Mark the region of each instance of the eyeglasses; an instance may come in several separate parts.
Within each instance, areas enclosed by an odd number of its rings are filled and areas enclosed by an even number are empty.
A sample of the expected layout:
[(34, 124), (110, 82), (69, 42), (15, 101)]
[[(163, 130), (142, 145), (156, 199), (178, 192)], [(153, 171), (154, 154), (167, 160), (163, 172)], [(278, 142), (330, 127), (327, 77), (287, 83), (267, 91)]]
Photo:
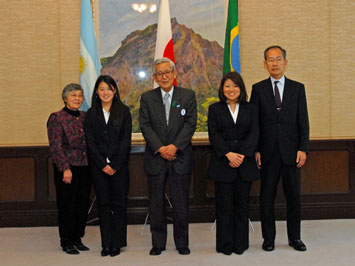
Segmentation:
[(164, 75), (169, 78), (170, 76), (171, 78), (171, 76), (174, 71), (170, 70), (172, 71), (159, 72), (155, 73), (155, 76), (159, 79), (161, 79)]
[(279, 63), (283, 61), (283, 57), (280, 56), (275, 58), (272, 57), (268, 58), (267, 61), (268, 64), (273, 64), (274, 62)]

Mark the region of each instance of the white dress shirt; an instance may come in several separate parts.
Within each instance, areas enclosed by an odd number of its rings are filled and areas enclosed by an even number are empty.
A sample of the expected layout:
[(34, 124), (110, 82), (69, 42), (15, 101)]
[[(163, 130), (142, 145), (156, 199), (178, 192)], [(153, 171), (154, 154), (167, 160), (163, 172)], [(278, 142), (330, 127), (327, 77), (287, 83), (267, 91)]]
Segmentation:
[(171, 96), (167, 99), (169, 100), (169, 104), (171, 105), (172, 98), (174, 89), (174, 86), (173, 85), (171, 89), (169, 92), (165, 92), (162, 88), (161, 90), (163, 102), (164, 100), (164, 96), (165, 94), (169, 94)]
[[(106, 124), (107, 124), (109, 119), (110, 113), (111, 112), (107, 112), (104, 108), (102, 108)], [(106, 159), (107, 163), (110, 163), (110, 161), (107, 157)]]
[(234, 123), (236, 123), (237, 118), (239, 110), (239, 103), (236, 103), (236, 107), (234, 113), (232, 110), (229, 104), (228, 105), (229, 110), (232, 116)]

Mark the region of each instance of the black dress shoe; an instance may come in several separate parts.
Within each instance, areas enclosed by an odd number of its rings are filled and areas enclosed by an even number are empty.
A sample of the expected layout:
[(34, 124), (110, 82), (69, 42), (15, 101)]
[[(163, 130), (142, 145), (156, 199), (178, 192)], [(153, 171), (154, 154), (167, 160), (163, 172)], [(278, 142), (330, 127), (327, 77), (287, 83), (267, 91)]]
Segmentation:
[(110, 248), (104, 247), (101, 252), (101, 255), (102, 257), (110, 255)]
[(89, 248), (82, 243), (81, 239), (78, 240), (73, 242), (74, 245), (78, 250), (83, 251), (89, 251)]
[(68, 254), (72, 255), (76, 255), (80, 254), (78, 250), (76, 249), (75, 248), (72, 244), (70, 244), (62, 247), (63, 251), (67, 253)]
[(228, 250), (217, 250), (218, 253), (221, 253), (225, 255), (231, 255), (232, 253), (232, 251)]
[(111, 248), (110, 252), (110, 256), (113, 257), (119, 255), (120, 255), (120, 248)]
[(239, 255), (242, 255), (246, 249), (240, 248), (236, 248), (232, 251), (235, 253)]
[(263, 244), (262, 245), (263, 250), (268, 251), (273, 251), (275, 247), (274, 246), (274, 240), (264, 240)]
[(150, 251), (150, 252), (149, 254), (153, 256), (157, 256), (160, 255), (163, 250), (165, 250), (165, 248), (161, 248), (163, 249), (153, 247)]
[(300, 240), (289, 240), (289, 246), (293, 247), (295, 250), (302, 251), (306, 251), (306, 247), (304, 243)]
[(189, 255), (191, 253), (189, 248), (179, 248), (178, 251), (179, 254), (182, 255)]

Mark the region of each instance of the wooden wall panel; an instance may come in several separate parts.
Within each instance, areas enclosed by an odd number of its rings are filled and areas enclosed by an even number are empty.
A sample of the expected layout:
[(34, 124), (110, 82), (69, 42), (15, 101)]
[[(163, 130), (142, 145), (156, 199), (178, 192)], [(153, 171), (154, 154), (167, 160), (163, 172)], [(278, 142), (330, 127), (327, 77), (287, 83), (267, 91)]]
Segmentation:
[[(16, 148), (0, 148), (0, 227), (9, 226), (23, 226), (56, 225), (56, 212), (55, 191), (53, 181), (53, 172), (48, 147), (20, 147)], [(311, 150), (306, 165), (302, 170), (302, 213), (303, 219), (347, 218), (355, 218), (355, 140), (340, 140), (336, 141), (329, 140), (325, 141), (311, 141)], [(195, 145), (194, 150), (194, 166), (190, 192), (190, 222), (210, 222), (214, 220), (215, 216), (214, 183), (206, 179), (210, 149), (208, 145)], [(143, 146), (137, 151), (132, 149), (130, 164), (131, 179), (128, 206), (128, 223), (143, 223), (148, 211), (148, 203), (147, 178), (143, 168)], [(252, 220), (259, 220), (259, 191), (260, 181), (256, 181), (252, 186), (250, 204), (250, 216)], [(275, 214), (278, 219), (285, 219), (286, 205), (282, 190), (282, 183), (279, 184), (275, 206)], [(88, 219), (97, 219), (97, 209), (95, 203)], [(92, 200), (95, 195), (93, 189)]]
[(35, 166), (33, 158), (0, 158), (0, 202), (19, 201), (33, 201), (35, 198)]
[(311, 195), (320, 194), (343, 193), (350, 193), (349, 162), (350, 155), (348, 150), (323, 150), (321, 151), (312, 151), (307, 158), (307, 161), (305, 165), (302, 169), (301, 178), (301, 188), (302, 194), (313, 194)]
[(48, 168), (48, 199), (51, 200), (55, 200), (56, 198), (56, 191), (54, 181), (54, 176), (53, 163), (51, 159), (52, 158), (48, 158), (47, 162)]
[(145, 171), (144, 173), (143, 165), (143, 161), (144, 155), (142, 154), (137, 154), (135, 155), (130, 157), (130, 163), (129, 161), (130, 169), (130, 179), (129, 194), (129, 198), (140, 199), (138, 198), (144, 199), (148, 199), (148, 195), (147, 178)]

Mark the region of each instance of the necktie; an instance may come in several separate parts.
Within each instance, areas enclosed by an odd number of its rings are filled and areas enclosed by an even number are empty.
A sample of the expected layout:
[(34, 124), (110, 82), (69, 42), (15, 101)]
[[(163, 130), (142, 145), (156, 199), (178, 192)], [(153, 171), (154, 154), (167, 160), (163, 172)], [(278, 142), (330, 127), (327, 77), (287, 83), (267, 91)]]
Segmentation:
[(274, 84), (275, 98), (276, 105), (278, 112), (281, 108), (281, 99), (279, 91), (277, 84), (280, 81), (276, 81), (274, 82), (275, 86)]
[(170, 95), (169, 93), (166, 93), (163, 98), (163, 102), (165, 107), (165, 112), (167, 124), (168, 124), (169, 119), (170, 105), (169, 99)]

